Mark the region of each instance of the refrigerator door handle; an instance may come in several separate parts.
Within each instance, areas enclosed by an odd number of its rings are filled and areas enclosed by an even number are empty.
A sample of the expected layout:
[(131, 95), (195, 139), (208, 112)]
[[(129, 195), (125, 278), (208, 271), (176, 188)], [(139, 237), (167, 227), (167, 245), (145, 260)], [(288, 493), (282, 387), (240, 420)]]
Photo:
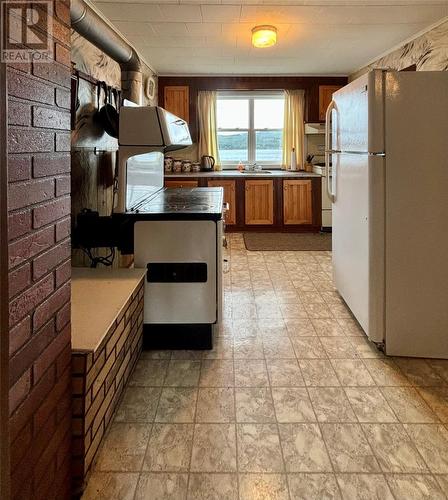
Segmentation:
[[(325, 129), (325, 165), (326, 183), (326, 187), (327, 193), (332, 202), (336, 201), (335, 200), (335, 193), (332, 192), (332, 180), (330, 174), (330, 162), (332, 149), (332, 145), (330, 141), (331, 115), (333, 109), (337, 111), (337, 106), (334, 100), (332, 100), (329, 105), (326, 112)], [(336, 175), (336, 168), (335, 170), (332, 175)]]

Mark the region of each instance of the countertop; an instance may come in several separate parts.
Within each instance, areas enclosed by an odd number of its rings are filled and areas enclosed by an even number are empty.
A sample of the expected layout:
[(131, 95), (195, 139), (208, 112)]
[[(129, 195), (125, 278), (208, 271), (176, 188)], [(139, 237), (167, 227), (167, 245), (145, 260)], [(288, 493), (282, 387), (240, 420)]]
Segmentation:
[(145, 277), (145, 269), (72, 268), (71, 328), (72, 332), (72, 350), (79, 351), (95, 351), (100, 345), (112, 325), (140, 283)]
[(237, 177), (245, 178), (250, 177), (257, 178), (261, 177), (262, 178), (304, 178), (321, 177), (321, 175), (311, 172), (280, 170), (271, 170), (267, 172), (258, 173), (250, 172), (240, 172), (236, 170), (226, 170), (206, 172), (173, 173), (165, 173), (165, 178), (189, 178), (187, 177), (196, 178), (239, 178)]

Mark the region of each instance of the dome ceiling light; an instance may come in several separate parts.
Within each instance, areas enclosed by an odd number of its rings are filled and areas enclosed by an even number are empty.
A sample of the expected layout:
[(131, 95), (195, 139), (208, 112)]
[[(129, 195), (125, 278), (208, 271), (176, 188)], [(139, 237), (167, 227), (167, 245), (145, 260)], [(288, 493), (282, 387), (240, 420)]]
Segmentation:
[(275, 26), (267, 25), (262, 25), (252, 28), (252, 43), (254, 47), (259, 48), (264, 48), (272, 46), (276, 44), (277, 40), (277, 30)]

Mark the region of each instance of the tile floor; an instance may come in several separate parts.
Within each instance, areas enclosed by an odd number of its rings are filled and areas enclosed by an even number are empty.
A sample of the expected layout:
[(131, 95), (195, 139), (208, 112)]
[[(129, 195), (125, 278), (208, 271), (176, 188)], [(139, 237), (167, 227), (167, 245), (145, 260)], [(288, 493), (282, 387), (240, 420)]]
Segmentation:
[(270, 500), (297, 499), (393, 499), (397, 500), (446, 499), (448, 494), (448, 361), (386, 358), (369, 343), (334, 289), (331, 279), (331, 258), (329, 252), (247, 252), (241, 235), (229, 235), (229, 270), (224, 276), (225, 293), (224, 320), (212, 352), (143, 352), (97, 460), (83, 499), (175, 500), (180, 499)]

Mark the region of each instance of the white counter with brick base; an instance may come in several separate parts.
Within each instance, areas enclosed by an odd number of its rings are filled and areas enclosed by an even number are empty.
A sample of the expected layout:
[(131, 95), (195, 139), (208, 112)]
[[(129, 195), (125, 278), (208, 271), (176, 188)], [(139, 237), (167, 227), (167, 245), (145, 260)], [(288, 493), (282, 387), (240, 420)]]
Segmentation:
[(127, 380), (141, 351), (143, 326), (144, 271), (135, 269), (108, 269), (72, 268), (72, 298), (71, 302), (72, 340), (73, 435), (73, 468), (75, 493), (80, 493), (100, 443), (108, 426)]

